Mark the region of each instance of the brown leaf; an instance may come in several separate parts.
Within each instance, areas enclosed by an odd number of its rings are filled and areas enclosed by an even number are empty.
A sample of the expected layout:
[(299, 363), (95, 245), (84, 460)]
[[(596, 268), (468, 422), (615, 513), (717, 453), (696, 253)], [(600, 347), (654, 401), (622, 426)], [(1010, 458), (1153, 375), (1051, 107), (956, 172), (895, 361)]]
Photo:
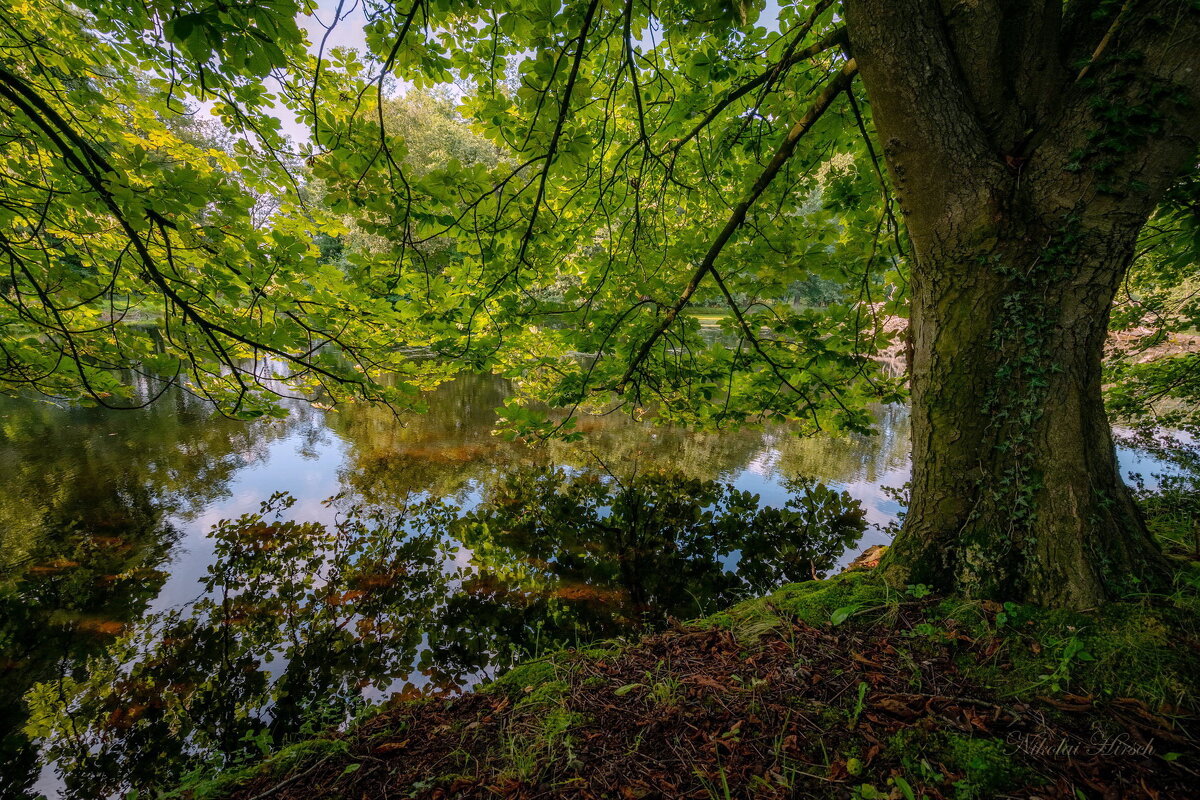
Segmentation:
[(687, 682), (697, 685), (723, 692), (733, 691), (733, 688), (714, 679), (706, 675), (696, 675), (687, 677)]
[(908, 704), (894, 697), (884, 697), (872, 702), (871, 706), (885, 711), (893, 715), (906, 719), (912, 719), (918, 716), (918, 712), (912, 709)]
[(851, 658), (858, 663), (866, 665), (878, 670), (883, 669), (883, 665), (869, 659), (857, 652), (851, 651)]
[(1059, 700), (1051, 697), (1041, 696), (1039, 700), (1060, 710), (1076, 712), (1084, 712), (1089, 710), (1093, 707), (1091, 702), (1071, 702), (1064, 700)]

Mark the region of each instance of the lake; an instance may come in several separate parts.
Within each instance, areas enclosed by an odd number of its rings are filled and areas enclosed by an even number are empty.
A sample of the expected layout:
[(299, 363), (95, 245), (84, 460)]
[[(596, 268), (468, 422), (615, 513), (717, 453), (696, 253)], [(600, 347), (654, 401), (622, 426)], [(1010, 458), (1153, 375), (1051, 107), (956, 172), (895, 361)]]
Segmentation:
[[(142, 411), (116, 412), (17, 399), (0, 403), (0, 460), (6, 480), (0, 515), (0, 798), (123, 796), (129, 789), (168, 786), (189, 769), (230, 763), (353, 716), (390, 698), (458, 692), (522, 659), (562, 646), (627, 634), (706, 614), (777, 585), (837, 570), (869, 545), (884, 543), (901, 507), (896, 494), (908, 475), (908, 418), (903, 406), (878, 409), (878, 436), (798, 438), (785, 425), (710, 434), (656, 427), (616, 416), (582, 418), (583, 440), (528, 446), (491, 435), (509, 385), (496, 377), (462, 377), (430, 394), (428, 414), (399, 417), (384, 408), (351, 407), (328, 412), (296, 401), (286, 421), (245, 423), (220, 418), (196, 398), (176, 393)], [(1135, 450), (1121, 451), (1122, 468), (1149, 474), (1163, 466)]]

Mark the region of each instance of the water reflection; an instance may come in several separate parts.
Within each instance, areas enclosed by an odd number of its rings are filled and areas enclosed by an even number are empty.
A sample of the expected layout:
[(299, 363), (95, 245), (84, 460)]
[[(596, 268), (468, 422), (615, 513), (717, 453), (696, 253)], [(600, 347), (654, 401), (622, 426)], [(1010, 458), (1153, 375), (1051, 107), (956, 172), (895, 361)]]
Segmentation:
[(461, 685), (472, 672), (489, 672), (542, 649), (583, 642), (664, 624), (668, 617), (692, 618), (785, 583), (820, 576), (835, 564), (839, 555), (858, 541), (866, 525), (864, 511), (850, 496), (814, 482), (791, 481), (789, 501), (782, 507), (762, 506), (758, 496), (727, 484), (663, 472), (618, 480), (587, 472), (535, 468), (511, 472), (490, 486), (481, 504), (458, 519), (453, 531), (470, 555), (459, 590), (448, 598), (435, 634), (430, 639), (431, 663), (442, 680)]
[(461, 499), (474, 481), (484, 481), (510, 467), (534, 464), (568, 466), (626, 476), (665, 470), (701, 480), (735, 480), (754, 490), (780, 488), (787, 477), (810, 476), (832, 484), (873, 483), (899, 476), (901, 484), (907, 469), (908, 419), (906, 408), (890, 407), (879, 410), (880, 436), (801, 438), (785, 425), (710, 433), (638, 424), (621, 415), (582, 417), (576, 428), (586, 436), (579, 442), (551, 441), (536, 448), (492, 436), (496, 410), (510, 394), (505, 380), (488, 376), (465, 376), (430, 393), (428, 413), (399, 420), (384, 408), (356, 408), (350, 413), (332, 413), (327, 418), (328, 428), (350, 445), (340, 475), (341, 485), (362, 500), (388, 506), (418, 491)]
[(784, 582), (822, 575), (863, 532), (864, 512), (848, 495), (811, 482), (795, 482), (786, 508), (761, 507), (756, 496), (720, 483), (664, 474), (622, 481), (563, 469), (527, 468), (504, 474), (488, 487), (482, 502), (467, 510), (436, 499), (424, 499), (383, 516), (354, 509), (330, 525), (288, 519), (293, 499), (277, 495), (252, 514), (219, 524), (213, 532), (216, 558), (204, 580), (204, 596), (187, 606), (150, 616), (89, 663), (87, 673), (66, 687), (42, 684), (28, 694), (32, 712), (49, 741), (47, 756), (58, 762), (69, 797), (97, 797), (165, 785), (201, 763), (234, 759), (348, 718), (374, 698), (459, 688), (538, 650), (625, 633), (736, 601)]
[[(329, 698), (335, 719), (390, 692), (462, 685), (528, 651), (713, 610), (739, 597), (843, 563), (868, 544), (880, 543), (898, 505), (881, 490), (907, 480), (907, 417), (904, 408), (882, 409), (878, 437), (799, 439), (782, 426), (714, 434), (648, 427), (621, 417), (585, 418), (583, 441), (530, 447), (490, 435), (508, 387), (501, 379), (468, 376), (432, 392), (428, 414), (398, 420), (388, 410), (352, 407), (326, 413), (298, 403), (284, 422), (238, 423), (212, 416), (205, 405), (180, 394), (140, 412), (114, 413), (15, 401), (0, 404), (0, 466), (8, 479), (0, 514), (0, 798), (51, 795), (97, 798), (127, 775), (158, 779), (160, 770), (294, 736), (310, 720), (315, 697)], [(844, 553), (860, 523), (839, 497), (842, 490), (861, 502), (868, 528), (855, 547)], [(261, 512), (260, 504), (280, 490), (296, 502)], [(798, 534), (809, 517), (821, 520), (823, 538)], [(825, 498), (806, 479), (816, 479), (838, 490)]]
[(37, 751), (22, 728), (27, 713), (22, 695), (38, 682), (61, 684), (79, 677), (89, 656), (101, 650), (144, 612), (167, 578), (168, 559), (180, 536), (179, 523), (223, 494), (231, 475), (271, 439), (287, 435), (288, 426), (266, 429), (213, 419), (207, 408), (192, 398), (179, 396), (134, 418), (99, 411), (61, 407), (42, 402), (5, 401), (0, 407), (0, 458), (7, 484), (0, 496), (0, 790), (0, 796), (16, 796), (38, 776)]

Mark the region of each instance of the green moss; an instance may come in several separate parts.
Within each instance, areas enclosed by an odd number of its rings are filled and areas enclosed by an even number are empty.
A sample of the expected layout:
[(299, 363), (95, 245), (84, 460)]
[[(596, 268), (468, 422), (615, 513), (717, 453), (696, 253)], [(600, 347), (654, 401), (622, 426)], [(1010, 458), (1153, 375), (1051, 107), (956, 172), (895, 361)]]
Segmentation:
[(1010, 746), (997, 738), (975, 737), (910, 728), (898, 732), (888, 740), (888, 750), (899, 759), (905, 773), (926, 782), (952, 784), (955, 800), (985, 800), (1016, 788), (1042, 782), (1038, 775), (1017, 761)]
[(203, 772), (197, 772), (185, 779), (177, 790), (163, 796), (164, 800), (183, 797), (193, 800), (207, 800), (226, 796), (239, 786), (252, 779), (265, 776), (282, 776), (294, 771), (298, 767), (347, 752), (348, 744), (344, 739), (321, 737), (301, 741), (285, 747), (260, 762), (247, 765), (215, 775)]
[(517, 702), (517, 707), (528, 706), (539, 706), (557, 703), (565, 696), (570, 687), (565, 681), (550, 680), (526, 688), (525, 695)]
[[(567, 685), (561, 681), (571, 672), (573, 663), (583, 660), (594, 661), (615, 658), (622, 652), (623, 646), (615, 641), (604, 641), (576, 650), (567, 650), (555, 652), (538, 659), (519, 664), (489, 683), (479, 688), (480, 692), (505, 694), (517, 701), (528, 695), (549, 693), (556, 696), (566, 692)], [(555, 684), (555, 688), (547, 690), (547, 684)]]
[(1016, 761), (1005, 743), (996, 738), (972, 738), (954, 734), (946, 734), (946, 764), (965, 776), (955, 783), (956, 797), (962, 800), (973, 800), (977, 798), (990, 798), (1014, 788), (1038, 782), (1036, 774)]
[(622, 644), (612, 640), (595, 643), (590, 646), (579, 649), (573, 652), (577, 657), (592, 660), (601, 660), (618, 656), (624, 649)]
[(557, 680), (558, 668), (550, 656), (536, 661), (526, 662), (515, 667), (488, 684), (480, 688), (480, 692), (506, 694), (514, 698), (524, 695), (530, 686), (535, 689), (543, 684)]
[[(1004, 645), (990, 660), (981, 663), (970, 657), (960, 658), (960, 665), (970, 678), (1007, 696), (1029, 697), (1066, 691), (1105, 698), (1132, 697), (1157, 708), (1165, 704), (1200, 712), (1200, 672), (1195, 669), (1194, 647), (1200, 643), (1200, 618), (1195, 609), (1195, 593), (1186, 590), (1173, 597), (1159, 596), (1110, 603), (1100, 612), (1089, 614), (1047, 610), (1025, 606), (1006, 605), (1005, 622), (994, 630)], [(978, 636), (993, 633), (981, 608), (968, 609), (960, 601), (955, 608), (956, 617)]]
[(701, 623), (731, 630), (740, 639), (753, 640), (781, 624), (781, 617), (795, 617), (810, 625), (828, 624), (838, 610), (848, 610), (856, 614), (884, 608), (900, 599), (900, 595), (869, 571), (855, 571), (825, 579), (787, 585), (768, 595), (743, 602), (727, 610), (704, 619)]
[(557, 708), (546, 715), (541, 726), (542, 735), (547, 747), (551, 748), (560, 741), (572, 728), (585, 723), (587, 719), (586, 715), (569, 711), (563, 708)]
[(192, 800), (215, 800), (226, 797), (244, 783), (259, 774), (259, 768), (255, 766), (248, 766), (236, 770), (224, 772), (216, 775), (204, 774), (196, 774), (185, 776), (180, 786), (164, 795), (164, 800), (178, 800), (183, 797)]
[(346, 752), (349, 746), (344, 739), (316, 738), (298, 742), (281, 749), (264, 763), (264, 767), (268, 773), (280, 775), (303, 763), (307, 763), (320, 758)]

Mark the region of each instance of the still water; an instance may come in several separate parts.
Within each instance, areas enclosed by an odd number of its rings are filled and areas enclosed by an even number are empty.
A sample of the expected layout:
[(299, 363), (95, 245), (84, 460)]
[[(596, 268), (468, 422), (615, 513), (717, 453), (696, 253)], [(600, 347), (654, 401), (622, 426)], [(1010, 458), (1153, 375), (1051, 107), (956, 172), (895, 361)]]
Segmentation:
[[(696, 617), (783, 583), (833, 571), (869, 545), (888, 541), (887, 526), (901, 509), (888, 489), (907, 481), (908, 412), (899, 406), (879, 410), (877, 436), (799, 438), (783, 427), (710, 434), (658, 428), (615, 417), (581, 419), (582, 441), (528, 447), (490, 434), (508, 386), (497, 378), (463, 377), (432, 393), (427, 414), (398, 418), (385, 409), (357, 408), (327, 412), (298, 403), (283, 422), (242, 423), (221, 419), (193, 397), (174, 395), (143, 411), (118, 413), (15, 400), (0, 404), (0, 466), (6, 481), (0, 511), (0, 798), (120, 797), (134, 787), (146, 798), (190, 769), (229, 764), (349, 717), (390, 697), (455, 691), (546, 649)], [(1133, 451), (1122, 452), (1122, 467), (1151, 474), (1158, 465)]]

